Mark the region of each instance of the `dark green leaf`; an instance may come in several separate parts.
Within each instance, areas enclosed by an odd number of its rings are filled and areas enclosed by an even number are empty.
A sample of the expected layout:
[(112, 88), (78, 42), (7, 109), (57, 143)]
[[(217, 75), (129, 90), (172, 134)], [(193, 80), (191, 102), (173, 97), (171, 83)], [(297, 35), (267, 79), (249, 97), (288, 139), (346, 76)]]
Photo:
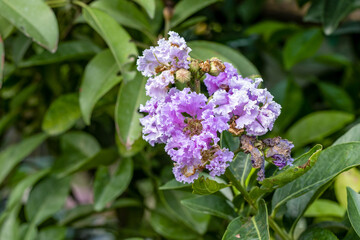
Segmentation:
[(227, 131), (223, 131), (221, 134), (220, 144), (221, 148), (226, 148), (233, 152), (239, 149), (240, 145), (240, 139), (239, 137), (235, 137), (230, 133)]
[(64, 227), (55, 226), (51, 226), (45, 228), (40, 231), (38, 236), (38, 240), (64, 240), (66, 236), (66, 228)]
[(257, 75), (259, 73), (255, 66), (240, 53), (237, 51), (227, 46), (217, 43), (205, 41), (192, 41), (188, 42), (188, 46), (192, 49), (191, 56), (202, 60), (206, 60), (211, 58), (215, 56), (220, 59), (226, 62), (233, 63), (234, 67), (238, 69), (239, 73), (245, 76)]
[(245, 186), (246, 180), (252, 168), (251, 160), (251, 156), (250, 154), (246, 154), (242, 152), (239, 152), (230, 164), (229, 168), (230, 170), (239, 182), (244, 186)]
[(4, 41), (9, 35), (10, 35), (14, 28), (14, 27), (8, 20), (4, 18), (0, 15), (0, 34)]
[(1, 0), (0, 3), (1, 15), (14, 25), (21, 31), (26, 35), (31, 37), (35, 42), (52, 52), (56, 52), (59, 34), (57, 21), (55, 15), (45, 2), (41, 0), (29, 0), (25, 1), (19, 0)]
[(121, 77), (117, 76), (119, 69), (117, 64), (109, 50), (106, 50), (96, 55), (88, 64), (85, 69), (80, 89), (81, 89), (80, 94), (79, 100), (80, 106), (85, 123), (89, 125), (92, 111), (97, 101), (104, 95), (112, 88), (121, 81)]
[(155, 0), (133, 0), (136, 2), (141, 6), (142, 6), (145, 11), (146, 11), (150, 18), (154, 18), (155, 12), (155, 6), (156, 8)]
[(196, 198), (192, 198), (184, 200), (181, 201), (182, 204), (191, 209), (198, 212), (213, 215), (222, 218), (230, 220), (236, 215), (233, 208), (227, 200), (218, 196), (214, 195), (207, 195), (205, 196), (198, 197)]
[(360, 124), (357, 124), (349, 130), (342, 136), (339, 138), (334, 142), (333, 146), (336, 145), (344, 143), (356, 141), (360, 141)]
[(354, 105), (351, 98), (345, 90), (339, 86), (332, 84), (324, 82), (320, 82), (319, 81), (318, 86), (320, 88), (321, 92), (325, 99), (330, 105), (333, 109), (335, 109), (349, 112), (353, 112), (354, 110)]
[(65, 203), (70, 187), (70, 178), (65, 178), (61, 179), (50, 176), (42, 181), (34, 187), (30, 193), (29, 198), (25, 207), (25, 211), (27, 219), (33, 223), (34, 225), (38, 225), (61, 209)]
[(323, 35), (319, 29), (310, 29), (298, 33), (289, 38), (286, 43), (284, 49), (283, 53), (283, 57), (284, 65), (287, 70), (291, 69), (295, 64), (300, 62), (308, 58), (313, 56), (321, 45), (323, 41)]
[(42, 129), (46, 132), (51, 135), (57, 135), (62, 133), (70, 129), (77, 121), (81, 116), (79, 104), (78, 95), (74, 93), (70, 94), (63, 95), (58, 98), (51, 104), (46, 113), (42, 125)]
[(231, 221), (227, 228), (227, 229), (223, 236), (222, 240), (254, 239), (266, 240), (270, 240), (270, 236), (268, 226), (269, 226), (268, 221), (268, 214), (265, 202), (264, 200), (260, 200), (258, 212), (255, 216), (250, 219), (247, 219), (242, 217), (238, 217)]
[(196, 179), (192, 185), (193, 190), (193, 194), (205, 195), (212, 194), (218, 191), (223, 188), (230, 186), (222, 183), (218, 183), (217, 181), (206, 178), (205, 180), (204, 176), (199, 177), (201, 178)]
[(347, 194), (348, 206), (347, 210), (349, 218), (350, 221), (352, 226), (360, 238), (360, 195), (350, 188), (348, 186), (347, 190)]
[[(18, 34), (13, 41), (11, 52), (12, 58), (15, 64), (18, 65), (19, 63), (23, 58), (26, 52), (29, 48), (31, 45), (32, 41), (24, 35), (22, 34)], [(47, 51), (46, 53), (48, 53)]]
[(41, 133), (28, 138), (24, 140), (17, 144), (11, 146), (4, 150), (0, 153), (0, 181), (1, 183), (8, 174), (18, 163), (32, 152), (47, 138), (46, 134)]
[(342, 19), (346, 17), (349, 13), (355, 10), (356, 6), (357, 0), (340, 0), (342, 1), (334, 0), (328, 0), (324, 2), (322, 19), (324, 26), (324, 30), (325, 34), (329, 35), (334, 32), (337, 27)]
[(299, 238), (299, 240), (306, 240), (310, 239), (323, 240), (338, 240), (338, 239), (335, 234), (328, 230), (320, 228), (311, 228), (311, 229), (304, 231)]
[(298, 30), (299, 28), (297, 25), (289, 23), (280, 22), (276, 21), (266, 20), (251, 26), (246, 30), (246, 34), (250, 35), (253, 34), (257, 34), (262, 35), (265, 41), (269, 41), (271, 37), (274, 34), (279, 31), (286, 30)]
[[(140, 11), (136, 5), (130, 1), (124, 0), (104, 0), (100, 1), (96, 1), (91, 4), (91, 6), (102, 10), (107, 13), (111, 16), (119, 23), (124, 26), (142, 31), (149, 31), (150, 27), (149, 21), (144, 14)], [(148, 1), (151, 2), (152, 0)]]
[(344, 112), (336, 111), (320, 111), (308, 115), (304, 117), (295, 123), (288, 131), (286, 135), (286, 138), (294, 142), (295, 148), (299, 148), (305, 145), (315, 141), (320, 140), (329, 135), (336, 132), (347, 124), (353, 121), (355, 115)]
[(73, 40), (75, 41), (61, 42), (56, 53), (52, 54), (48, 52), (43, 52), (39, 55), (35, 55), (19, 63), (19, 67), (30, 67), (55, 63), (72, 60), (86, 59), (92, 56), (100, 51), (99, 47), (93, 43), (87, 40)]
[(319, 23), (323, 21), (323, 15), (324, 7), (326, 0), (315, 0), (317, 1), (312, 1), (312, 3), (305, 17), (304, 16), (304, 21), (311, 22)]
[(4, 74), (5, 55), (4, 44), (3, 40), (0, 34), (0, 87), (1, 89), (2, 85)]
[(174, 179), (173, 179), (169, 181), (163, 185), (159, 187), (159, 190), (168, 190), (179, 189), (191, 187), (191, 184), (185, 184), (181, 182), (179, 182)]
[(353, 143), (346, 143), (330, 147), (322, 151), (315, 165), (305, 174), (281, 188), (277, 189), (273, 195), (272, 208), (276, 211), (277, 208), (291, 199), (302, 195), (310, 191), (317, 191), (323, 186), (324, 186), (340, 173), (360, 164), (358, 160), (358, 153), (360, 150), (360, 142), (355, 142)]
[(174, 14), (172, 18), (171, 19), (170, 27), (172, 28), (176, 26), (183, 21), (195, 13), (209, 5), (210, 5), (220, 0), (182, 0), (175, 6), (174, 10)]
[(106, 13), (98, 9), (89, 7), (84, 4), (80, 4), (83, 8), (83, 14), (85, 19), (88, 23), (105, 41), (109, 47), (120, 69), (125, 80), (129, 81), (133, 79), (135, 75), (135, 72), (130, 72), (126, 70), (126, 65), (133, 63), (135, 60), (135, 58), (138, 54), (135, 44), (131, 42), (131, 38), (129, 34), (110, 16)]
[(96, 211), (102, 210), (106, 205), (108, 203), (113, 200), (124, 192), (129, 184), (131, 180), (133, 172), (133, 164), (132, 159), (128, 158), (124, 158), (126, 159), (122, 159), (118, 167), (113, 176), (109, 176), (107, 167), (99, 167), (96, 174), (94, 186), (94, 203), (95, 201), (94, 207)]
[(133, 81), (129, 82), (123, 83), (119, 90), (115, 112), (115, 119), (117, 131), (121, 142), (127, 149), (131, 149), (135, 141), (141, 136), (141, 132), (142, 128), (140, 124), (139, 120), (143, 115), (138, 112), (140, 104), (145, 104), (147, 98), (145, 94), (145, 87), (146, 79), (139, 72)]

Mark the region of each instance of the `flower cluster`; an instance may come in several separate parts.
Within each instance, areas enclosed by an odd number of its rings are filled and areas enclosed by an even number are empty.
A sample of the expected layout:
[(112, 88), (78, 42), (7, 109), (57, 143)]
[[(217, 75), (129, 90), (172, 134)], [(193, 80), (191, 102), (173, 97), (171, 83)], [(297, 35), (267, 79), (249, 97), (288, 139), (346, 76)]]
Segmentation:
[[(165, 149), (174, 163), (173, 173), (178, 181), (191, 183), (196, 179), (201, 171), (207, 169), (212, 177), (224, 174), (235, 153), (219, 146), (219, 137), (222, 132), (227, 130), (235, 136), (241, 137), (242, 150), (251, 154), (254, 168), (260, 168), (258, 180), (262, 181), (265, 175), (264, 162), (265, 157), (275, 159), (271, 162), (279, 167), (283, 167), (291, 163), (290, 151), (293, 146), (286, 140), (280, 138), (264, 140), (260, 146), (267, 146), (267, 150), (258, 147), (258, 141), (256, 137), (263, 135), (272, 129), (274, 122), (280, 113), (281, 106), (273, 101), (273, 96), (265, 89), (259, 88), (262, 78), (243, 78), (230, 63), (222, 63), (217, 57), (203, 62), (189, 57), (191, 50), (186, 44), (185, 40), (174, 32), (170, 32), (168, 40), (160, 39), (157, 46), (144, 51), (137, 61), (138, 69), (144, 76), (149, 77), (146, 86), (146, 94), (151, 97), (144, 106), (140, 105), (140, 111), (146, 114), (140, 121), (143, 126), (143, 138), (152, 145), (159, 143), (165, 144)], [(205, 76), (203, 80), (210, 98), (200, 93), (200, 80), (201, 76)], [(188, 86), (182, 89), (175, 88), (175, 81)]]

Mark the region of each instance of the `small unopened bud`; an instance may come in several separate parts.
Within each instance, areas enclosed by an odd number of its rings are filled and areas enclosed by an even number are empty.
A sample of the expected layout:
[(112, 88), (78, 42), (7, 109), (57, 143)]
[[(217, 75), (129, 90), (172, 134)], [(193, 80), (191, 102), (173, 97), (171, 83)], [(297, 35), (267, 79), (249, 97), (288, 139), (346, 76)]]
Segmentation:
[(182, 69), (177, 70), (175, 74), (175, 76), (176, 80), (177, 80), (182, 83), (186, 83), (190, 81), (191, 79), (191, 72), (187, 70), (182, 68)]
[(199, 66), (202, 71), (206, 73), (208, 73), (210, 70), (211, 65), (210, 67), (210, 62), (211, 61), (207, 60), (204, 62), (199, 63)]
[(213, 76), (218, 76), (220, 73), (225, 71), (225, 66), (222, 62), (222, 61), (216, 58), (213, 58), (209, 60), (211, 61), (210, 65), (210, 69), (209, 74)]
[(163, 14), (164, 18), (166, 21), (170, 21), (173, 16), (173, 12), (174, 12), (172, 7), (168, 7), (168, 6), (163, 9)]
[(195, 59), (192, 59), (189, 65), (189, 70), (193, 73), (194, 73), (198, 72), (200, 68), (199, 65), (199, 61)]

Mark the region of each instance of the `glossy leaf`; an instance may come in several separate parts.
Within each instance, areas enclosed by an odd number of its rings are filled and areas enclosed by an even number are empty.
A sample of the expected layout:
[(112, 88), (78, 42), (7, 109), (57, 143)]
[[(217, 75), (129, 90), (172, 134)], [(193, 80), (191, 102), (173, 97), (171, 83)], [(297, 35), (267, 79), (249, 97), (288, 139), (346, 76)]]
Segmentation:
[(342, 19), (346, 17), (349, 13), (355, 10), (356, 6), (357, 0), (344, 0), (340, 1), (334, 0), (328, 0), (324, 2), (323, 17), (324, 30), (325, 34), (329, 35), (334, 32), (337, 27)]
[(155, 6), (156, 8), (155, 0), (133, 0), (136, 2), (141, 6), (142, 6), (145, 11), (146, 11), (150, 18), (154, 18), (155, 12)]
[(40, 144), (44, 142), (47, 137), (47, 135), (42, 133), (30, 137), (23, 140), (21, 142), (11, 146), (0, 152), (0, 182), (4, 182), (3, 181), (10, 171), (22, 160), (27, 156), (33, 152)]
[(239, 73), (245, 76), (257, 75), (259, 73), (255, 66), (239, 52), (227, 46), (217, 43), (206, 41), (192, 41), (188, 42), (188, 46), (192, 49), (191, 56), (202, 60), (206, 60), (211, 58), (215, 56), (221, 60), (232, 63), (234, 67), (238, 69)]
[(70, 187), (70, 178), (65, 178), (61, 179), (53, 177), (48, 177), (35, 186), (30, 193), (29, 198), (25, 207), (26, 218), (34, 224), (38, 225), (61, 209), (65, 203)]
[(356, 232), (359, 237), (360, 237), (360, 195), (350, 188), (347, 188), (347, 195), (348, 205), (347, 212), (352, 226)]
[(350, 112), (354, 112), (354, 105), (351, 98), (346, 91), (339, 86), (333, 84), (322, 82), (318, 83), (319, 88), (326, 101), (329, 103), (333, 110), (334, 109)]
[(96, 45), (90, 41), (86, 40), (75, 40), (73, 41), (63, 42), (59, 44), (58, 50), (54, 54), (47, 52), (43, 52), (37, 55), (33, 55), (33, 56), (19, 63), (19, 67), (30, 67), (43, 65), (57, 63), (65, 61), (73, 60), (86, 59), (98, 53), (101, 49)]
[(191, 187), (191, 184), (185, 184), (174, 179), (171, 180), (167, 182), (163, 185), (159, 187), (159, 190), (169, 190), (178, 189), (187, 188)]
[(360, 124), (357, 124), (349, 130), (343, 135), (334, 142), (333, 146), (336, 145), (344, 143), (356, 141), (360, 141)]
[(108, 203), (113, 200), (124, 192), (129, 184), (131, 180), (133, 172), (133, 164), (132, 159), (128, 158), (124, 158), (126, 159), (122, 159), (118, 167), (113, 176), (110, 176), (106, 167), (99, 167), (96, 173), (94, 187), (94, 200), (95, 202), (94, 207), (96, 211), (102, 210), (106, 205)]
[(346, 209), (342, 207), (336, 202), (326, 199), (319, 199), (312, 203), (309, 207), (304, 214), (305, 217), (336, 217), (341, 218), (344, 216)]
[(145, 87), (146, 79), (139, 72), (134, 80), (130, 82), (123, 83), (119, 90), (116, 106), (115, 113), (115, 121), (118, 134), (121, 142), (127, 149), (131, 149), (134, 143), (141, 135), (142, 128), (140, 124), (139, 119), (144, 116), (138, 112), (140, 104), (145, 104), (147, 98), (145, 94)]
[(219, 197), (215, 195), (207, 195), (205, 196), (201, 196), (196, 198), (192, 198), (184, 200), (181, 201), (182, 204), (191, 209), (198, 212), (213, 215), (222, 218), (230, 220), (236, 215), (232, 206), (223, 198)]
[(220, 144), (221, 148), (226, 148), (233, 152), (237, 150), (240, 146), (240, 139), (239, 137), (235, 137), (230, 133), (227, 131), (223, 131), (221, 134)]
[(60, 144), (62, 155), (57, 159), (53, 165), (53, 171), (60, 176), (64, 176), (70, 173), (79, 169), (96, 156), (100, 152), (101, 148), (96, 138), (89, 134), (84, 132), (68, 132), (61, 136), (60, 140)]
[(342, 207), (346, 208), (347, 206), (346, 188), (349, 187), (355, 191), (358, 192), (360, 191), (360, 172), (357, 168), (353, 168), (349, 170), (340, 174), (340, 175), (335, 178), (334, 185), (334, 189), (336, 198)]
[(310, 29), (298, 33), (289, 38), (286, 43), (284, 49), (283, 53), (283, 57), (284, 65), (287, 70), (291, 69), (295, 64), (300, 62), (308, 58), (313, 56), (315, 54), (322, 43), (323, 39), (322, 32), (318, 29)]
[(291, 199), (302, 195), (310, 191), (316, 191), (329, 182), (340, 173), (360, 164), (358, 160), (358, 151), (360, 151), (360, 143), (354, 142), (356, 143), (346, 143), (330, 147), (322, 151), (316, 164), (308, 172), (292, 182), (291, 182), (283, 187), (276, 190), (273, 196), (272, 204), (272, 208), (276, 210), (277, 208)]
[(210, 5), (220, 0), (182, 0), (176, 5), (174, 9), (174, 13), (170, 23), (171, 28), (175, 27), (176, 26), (183, 21), (195, 13), (209, 5)]
[(212, 194), (218, 191), (223, 188), (230, 186), (222, 183), (218, 183), (217, 181), (212, 180), (208, 178), (204, 178), (204, 176), (199, 177), (201, 178), (196, 179), (192, 185), (193, 190), (193, 194), (206, 195)]
[(269, 227), (268, 220), (268, 214), (266, 205), (264, 200), (260, 200), (259, 207), (257, 214), (253, 217), (250, 220), (242, 217), (238, 217), (231, 221), (226, 230), (223, 236), (222, 240), (228, 240), (249, 239), (270, 240), (270, 235), (268, 227)]
[(106, 13), (102, 11), (95, 8), (89, 7), (84, 4), (81, 4), (83, 8), (83, 15), (88, 24), (103, 38), (109, 47), (122, 73), (123, 78), (128, 81), (132, 80), (136, 74), (133, 72), (129, 72), (125, 66), (134, 62), (135, 58), (138, 54), (135, 44), (131, 42), (131, 38), (129, 34), (110, 16)]
[(119, 69), (114, 58), (109, 50), (106, 50), (96, 55), (88, 64), (85, 69), (80, 89), (80, 93), (79, 100), (80, 106), (85, 123), (89, 125), (92, 111), (97, 101), (104, 95), (112, 88), (121, 81), (121, 77), (117, 76)]
[(239, 152), (230, 164), (229, 168), (230, 170), (239, 182), (244, 186), (246, 182), (246, 180), (252, 168), (251, 160), (251, 156), (250, 154), (246, 154), (242, 152)]
[(69, 94), (63, 95), (58, 98), (51, 104), (46, 113), (42, 123), (42, 129), (46, 132), (51, 135), (57, 135), (62, 133), (70, 129), (77, 121), (81, 116), (79, 104), (78, 95), (73, 93)]
[(57, 48), (59, 33), (57, 21), (55, 15), (45, 2), (41, 0), (30, 0), (26, 1), (18, 0), (1, 0), (0, 3), (1, 15), (9, 21), (21, 31), (26, 35), (32, 38), (36, 42), (40, 45), (47, 49), (51, 52), (55, 52)]
[[(150, 28), (149, 20), (138, 8), (133, 2), (125, 0), (104, 0), (100, 1), (96, 1), (91, 4), (91, 6), (102, 10), (107, 13), (111, 16), (119, 23), (124, 26), (142, 31), (148, 31)], [(148, 0), (149, 3), (154, 0)], [(151, 9), (148, 10), (151, 11)]]
[(318, 240), (338, 240), (338, 239), (335, 234), (330, 231), (326, 229), (318, 228), (313, 228), (303, 232), (299, 238), (299, 240), (317, 239)]
[[(347, 124), (353, 121), (355, 115), (344, 112), (336, 111), (320, 111), (308, 115), (297, 121), (288, 131), (286, 135), (286, 138), (294, 142), (295, 148), (299, 148), (309, 143), (320, 140), (339, 130)], [(303, 130), (306, 129), (306, 131)]]

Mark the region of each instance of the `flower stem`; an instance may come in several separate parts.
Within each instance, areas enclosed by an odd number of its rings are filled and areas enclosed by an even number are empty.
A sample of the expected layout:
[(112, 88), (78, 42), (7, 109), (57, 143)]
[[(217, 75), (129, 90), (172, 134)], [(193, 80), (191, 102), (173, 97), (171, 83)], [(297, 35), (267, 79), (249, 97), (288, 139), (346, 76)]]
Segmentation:
[(270, 216), (269, 215), (268, 219), (270, 227), (274, 230), (274, 232), (278, 234), (283, 240), (291, 240), (292, 238), (282, 229), (278, 226), (274, 219)]

